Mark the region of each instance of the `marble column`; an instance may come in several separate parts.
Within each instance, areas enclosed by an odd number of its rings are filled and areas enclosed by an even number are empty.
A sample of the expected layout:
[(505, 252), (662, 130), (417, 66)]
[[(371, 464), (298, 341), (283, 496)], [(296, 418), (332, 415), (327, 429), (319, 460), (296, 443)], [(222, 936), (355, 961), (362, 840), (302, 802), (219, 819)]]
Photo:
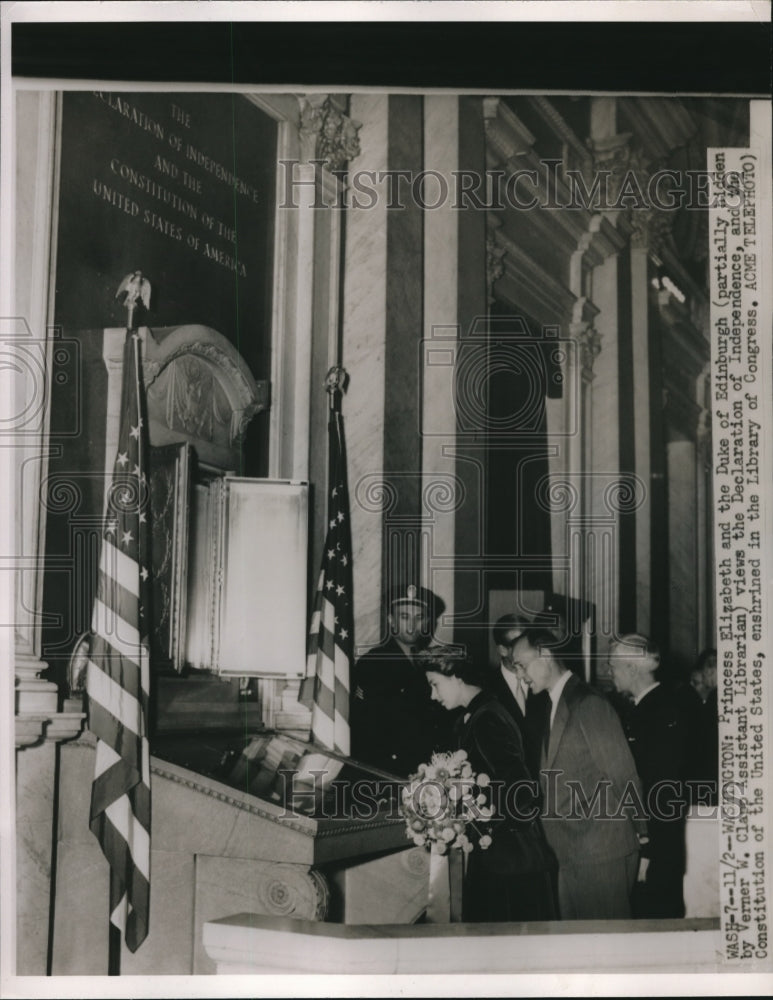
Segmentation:
[[(345, 270), (343, 300), (343, 362), (349, 374), (350, 386), (344, 402), (347, 441), (352, 530), (354, 587), (357, 650), (364, 650), (379, 639), (382, 571), (382, 518), (391, 501), (383, 484), (385, 385), (384, 363), (386, 337), (387, 183), (373, 181), (377, 196), (370, 208), (362, 198), (362, 204), (347, 209), (345, 243)], [(356, 164), (360, 171), (382, 171), (387, 168), (388, 134), (388, 95), (353, 94), (350, 105), (350, 117), (363, 124), (359, 134), (361, 151)]]

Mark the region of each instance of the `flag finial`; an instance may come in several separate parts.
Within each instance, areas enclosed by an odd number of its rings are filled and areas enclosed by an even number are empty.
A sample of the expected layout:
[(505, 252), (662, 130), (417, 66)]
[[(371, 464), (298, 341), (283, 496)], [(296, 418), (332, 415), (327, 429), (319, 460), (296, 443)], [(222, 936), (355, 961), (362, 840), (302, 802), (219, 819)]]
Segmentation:
[(325, 380), (326, 391), (332, 395), (335, 391), (345, 392), (348, 386), (349, 377), (346, 369), (338, 365), (334, 365), (328, 371)]
[(325, 380), (325, 388), (329, 395), (330, 405), (331, 410), (336, 408), (336, 393), (344, 393), (348, 386), (349, 377), (346, 369), (338, 365), (334, 365), (328, 371)]
[(128, 329), (133, 329), (134, 314), (139, 300), (145, 309), (149, 309), (150, 304), (151, 286), (150, 282), (145, 278), (140, 270), (135, 270), (124, 277), (116, 293), (116, 298), (125, 293), (123, 304), (128, 311), (127, 324)]

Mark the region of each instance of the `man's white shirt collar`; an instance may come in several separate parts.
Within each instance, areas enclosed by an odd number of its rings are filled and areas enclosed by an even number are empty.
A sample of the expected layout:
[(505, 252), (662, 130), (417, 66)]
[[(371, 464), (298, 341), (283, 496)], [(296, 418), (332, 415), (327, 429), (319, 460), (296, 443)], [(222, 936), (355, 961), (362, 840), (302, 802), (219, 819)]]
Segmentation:
[(509, 670), (501, 663), (500, 668), (501, 674), (516, 700), (520, 702), (519, 693), (525, 703), (527, 696), (527, 692), (516, 674)]
[(658, 687), (660, 682), (656, 681), (655, 682), (638, 694), (634, 699), (634, 705), (637, 706), (647, 694), (653, 690)]

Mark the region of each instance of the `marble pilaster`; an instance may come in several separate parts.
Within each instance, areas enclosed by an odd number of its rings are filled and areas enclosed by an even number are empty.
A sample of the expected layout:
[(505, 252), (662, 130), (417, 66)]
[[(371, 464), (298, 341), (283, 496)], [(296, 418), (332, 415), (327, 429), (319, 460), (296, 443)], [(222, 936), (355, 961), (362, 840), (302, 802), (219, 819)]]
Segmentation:
[[(387, 191), (385, 182), (374, 183), (378, 195), (372, 207), (354, 206), (347, 210), (346, 230), (342, 360), (351, 378), (343, 405), (347, 442), (348, 471), (352, 525), (353, 562), (357, 649), (367, 648), (379, 639), (382, 574), (382, 520), (389, 503), (388, 492), (383, 486), (385, 375), (387, 232)], [(363, 124), (359, 134), (361, 152), (357, 160), (357, 170), (376, 171), (388, 169), (388, 95), (353, 94), (349, 114)]]
[(54, 348), (52, 263), (55, 259), (58, 114), (56, 93), (19, 91), (15, 96), (17, 185), (14, 209), (16, 249), (3, 273), (0, 298), (0, 313), (7, 318), (0, 329), (3, 353), (11, 358), (5, 369), (15, 373), (9, 396), (10, 420), (4, 420), (0, 446), (12, 444), (15, 517), (12, 550), (3, 537), (2, 562), (15, 576), (14, 633), (14, 702), (16, 749), (16, 971), (20, 974), (45, 974), (47, 966), (55, 801), (56, 742), (74, 737), (82, 727), (83, 713), (58, 713), (58, 687), (40, 676), (47, 664), (41, 659), (41, 622), (45, 533), (45, 506), (39, 494), (48, 469), (49, 445), (51, 356)]
[[(650, 388), (648, 282), (648, 250), (632, 247), (630, 255), (631, 267), (631, 302), (632, 320), (634, 445), (636, 474), (650, 489)], [(651, 503), (645, 502), (636, 514), (636, 614), (637, 630), (648, 635), (651, 627), (650, 613), (651, 599)]]
[(699, 643), (698, 628), (698, 608), (697, 512), (695, 444), (691, 440), (670, 440), (666, 446), (667, 462), (669, 542), (670, 655), (683, 663), (692, 663)]
[[(423, 533), (428, 549), (422, 566), (427, 585), (443, 597), (450, 612), (455, 606), (454, 554), (456, 550), (456, 506), (454, 502), (456, 462), (453, 452), (456, 439), (456, 418), (453, 384), (459, 335), (458, 296), (458, 213), (452, 210), (450, 198), (434, 209), (425, 213), (424, 232), (424, 284), (423, 417), (422, 494), (430, 503), (425, 505), (425, 525)], [(451, 171), (459, 167), (459, 100), (456, 96), (434, 95), (424, 98), (424, 167), (445, 176), (452, 191)], [(440, 621), (436, 636), (441, 641), (452, 641), (452, 627)]]
[(591, 462), (592, 475), (590, 494), (591, 523), (589, 544), (592, 551), (589, 568), (589, 598), (596, 608), (597, 657), (605, 652), (607, 643), (617, 628), (619, 601), (619, 512), (609, 502), (609, 485), (618, 477), (620, 464), (619, 386), (618, 371), (617, 307), (619, 258), (612, 256), (594, 270), (594, 299), (600, 310), (594, 325), (602, 337), (603, 347), (594, 364)]
[(48, 434), (50, 415), (51, 318), (52, 308), (50, 262), (55, 258), (55, 220), (57, 107), (56, 94), (19, 92), (16, 96), (17, 136), (17, 175), (24, 180), (16, 185), (15, 225), (16, 249), (3, 284), (3, 316), (16, 318), (3, 320), (1, 330), (5, 352), (11, 354), (12, 364), (5, 366), (16, 373), (11, 389), (11, 420), (4, 420), (0, 444), (13, 440), (15, 522), (14, 564), (16, 579), (14, 616), (16, 659), (16, 713), (57, 712), (56, 687), (37, 676), (47, 665), (41, 661), (39, 614), (42, 602), (45, 505), (39, 502), (39, 490), (48, 466)]
[(17, 754), (16, 771), (17, 788), (16, 807), (16, 882), (17, 904), (16, 938), (17, 974), (45, 974), (47, 965), (53, 832), (53, 809), (52, 805), (56, 747), (53, 742), (46, 742), (41, 746)]

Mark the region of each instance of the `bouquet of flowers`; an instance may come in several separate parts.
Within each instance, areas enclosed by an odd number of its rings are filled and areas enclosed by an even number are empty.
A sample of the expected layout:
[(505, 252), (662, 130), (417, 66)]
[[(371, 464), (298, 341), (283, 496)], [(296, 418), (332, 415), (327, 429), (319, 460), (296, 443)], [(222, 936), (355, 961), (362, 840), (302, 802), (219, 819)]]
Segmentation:
[(464, 749), (451, 753), (434, 753), (429, 763), (420, 765), (417, 773), (409, 778), (409, 784), (402, 789), (401, 813), (406, 823), (406, 835), (418, 846), (424, 846), (441, 855), (453, 847), (467, 853), (473, 851), (474, 843), (469, 834), (474, 832), (479, 848), (487, 849), (491, 843), (490, 827), (483, 826), (484, 833), (475, 821), (487, 822), (493, 816), (493, 808), (487, 802), (487, 796), (483, 789), (490, 785), (490, 777), (484, 773), (474, 774)]

